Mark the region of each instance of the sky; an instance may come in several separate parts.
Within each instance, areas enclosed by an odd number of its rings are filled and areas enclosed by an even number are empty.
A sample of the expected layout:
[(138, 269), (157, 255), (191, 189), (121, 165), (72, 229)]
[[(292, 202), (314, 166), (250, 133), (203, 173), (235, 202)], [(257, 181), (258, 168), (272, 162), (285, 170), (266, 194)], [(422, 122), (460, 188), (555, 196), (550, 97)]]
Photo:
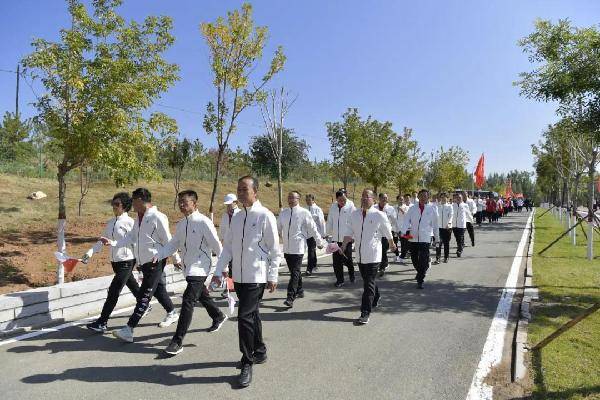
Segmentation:
[[(391, 121), (397, 133), (410, 126), (422, 150), (428, 154), (439, 147), (459, 146), (470, 152), (469, 170), (473, 171), (480, 155), (485, 154), (486, 174), (513, 170), (533, 170), (531, 148), (547, 125), (557, 120), (554, 104), (537, 102), (519, 96), (519, 88), (513, 85), (520, 73), (533, 68), (517, 41), (532, 32), (536, 18), (556, 20), (567, 18), (576, 26), (598, 25), (600, 21), (600, 0), (488, 0), (406, 1), (314, 0), (292, 1), (252, 1), (255, 24), (269, 27), (269, 37), (261, 65), (264, 70), (278, 45), (283, 46), (287, 61), (284, 69), (270, 84), (271, 88), (284, 87), (298, 97), (287, 117), (287, 125), (311, 145), (309, 157), (316, 160), (331, 159), (325, 123), (339, 120), (348, 107), (357, 107), (362, 116)], [(170, 15), (174, 21), (175, 44), (165, 55), (165, 59), (180, 65), (180, 80), (153, 106), (153, 110), (164, 112), (177, 120), (182, 136), (192, 139), (198, 138), (208, 147), (215, 147), (216, 141), (203, 131), (202, 121), (207, 102), (214, 98), (208, 50), (199, 29), (200, 23), (215, 20), (243, 3), (231, 0), (125, 0), (118, 12), (127, 19), (141, 20), (148, 15)], [(32, 51), (30, 44), (33, 38), (57, 39), (60, 28), (70, 26), (69, 17), (64, 0), (0, 0), (0, 109), (0, 114), (15, 109), (15, 75), (5, 71), (15, 70), (20, 59)], [(261, 115), (254, 107), (241, 114), (238, 132), (231, 138), (231, 146), (247, 150), (250, 138), (263, 132)], [(27, 117), (36, 114), (31, 102), (45, 90), (40, 83), (21, 80), (20, 110)]]

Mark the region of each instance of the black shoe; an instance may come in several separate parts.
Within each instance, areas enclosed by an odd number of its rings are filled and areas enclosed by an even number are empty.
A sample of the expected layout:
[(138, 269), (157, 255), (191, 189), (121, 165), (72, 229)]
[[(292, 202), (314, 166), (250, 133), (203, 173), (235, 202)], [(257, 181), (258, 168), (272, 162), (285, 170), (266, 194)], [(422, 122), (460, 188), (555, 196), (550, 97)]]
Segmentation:
[(457, 252), (456, 256), (457, 254), (457, 258), (460, 258), (461, 257), (461, 253)]
[(95, 332), (102, 333), (106, 333), (107, 331), (107, 326), (104, 322), (104, 324), (97, 321), (96, 321), (86, 325), (86, 328)]
[(164, 352), (172, 356), (174, 356), (182, 352), (183, 351), (183, 347), (175, 342), (173, 341), (171, 341), (169, 345), (164, 349)]
[(286, 299), (283, 303), (286, 307), (291, 308), (293, 307), (293, 300), (289, 299)]
[(434, 260), (432, 264), (435, 265), (437, 265), (441, 262), (439, 261), (441, 260), (438, 259)]
[(268, 354), (264, 353), (259, 354), (255, 353), (254, 356), (254, 364), (262, 364), (266, 362), (267, 360), (267, 355)]
[(340, 287), (344, 286), (344, 282), (337, 282), (333, 285), (337, 288), (341, 288)]
[(364, 325), (368, 324), (369, 320), (369, 315), (365, 314), (361, 314), (361, 316), (354, 322), (358, 325)]
[(296, 298), (304, 298), (305, 294), (304, 296), (304, 291), (300, 291), (302, 292), (298, 292), (296, 295)]
[(379, 301), (381, 297), (381, 295), (376, 295), (378, 296), (375, 296), (372, 304), (372, 308), (377, 308), (378, 306)]
[(353, 275), (349, 280), (351, 284), (354, 284), (355, 282), (355, 278)]
[(448, 263), (448, 259), (446, 256), (443, 261), (444, 263)]
[(423, 284), (422, 282), (418, 282), (417, 285), (417, 289), (424, 289)]
[(223, 324), (228, 318), (227, 315), (223, 314), (221, 316), (215, 319), (214, 318), (212, 324), (207, 330), (207, 332), (215, 332), (219, 330)]
[(475, 247), (475, 242), (472, 242), (472, 247)]
[(240, 387), (244, 388), (249, 386), (252, 380), (252, 365), (250, 364), (243, 364), (241, 370), (239, 378), (239, 383)]
[(378, 277), (383, 277), (385, 273), (385, 270), (380, 270), (378, 273)]
[(313, 275), (312, 271), (308, 270), (305, 272), (305, 276), (311, 276)]

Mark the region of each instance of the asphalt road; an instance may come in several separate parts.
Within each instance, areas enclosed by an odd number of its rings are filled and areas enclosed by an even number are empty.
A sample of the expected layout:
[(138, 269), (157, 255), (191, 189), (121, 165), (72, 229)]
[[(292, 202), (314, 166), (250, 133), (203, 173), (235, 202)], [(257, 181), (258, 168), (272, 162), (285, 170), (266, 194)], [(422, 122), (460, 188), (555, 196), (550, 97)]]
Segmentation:
[[(235, 366), (240, 357), (236, 323), (228, 320), (218, 333), (206, 333), (210, 320), (203, 308), (197, 308), (181, 354), (173, 358), (164, 358), (161, 351), (169, 342), (176, 327), (160, 328), (156, 325), (165, 315), (158, 304), (135, 331), (135, 344), (121, 343), (110, 335), (96, 335), (78, 326), (0, 347), (0, 386), (2, 399), (192, 399), (462, 399), (466, 397), (504, 284), (527, 219), (527, 213), (509, 215), (498, 224), (476, 228), (476, 247), (467, 246), (461, 258), (430, 268), (424, 290), (416, 290), (412, 265), (391, 262), (387, 275), (378, 281), (382, 296), (379, 307), (367, 326), (354, 326), (353, 321), (359, 314), (362, 280), (339, 289), (333, 287), (334, 280), (330, 256), (319, 259), (320, 268), (315, 277), (304, 278), (306, 297), (296, 301), (292, 310), (282, 307), (289, 275), (281, 274), (279, 291), (265, 295), (262, 307), (263, 331), (269, 358), (266, 364), (254, 366), (254, 379), (251, 387), (241, 390), (236, 389), (238, 371)], [(110, 319), (109, 327), (118, 328), (126, 322), (128, 314), (121, 314)]]

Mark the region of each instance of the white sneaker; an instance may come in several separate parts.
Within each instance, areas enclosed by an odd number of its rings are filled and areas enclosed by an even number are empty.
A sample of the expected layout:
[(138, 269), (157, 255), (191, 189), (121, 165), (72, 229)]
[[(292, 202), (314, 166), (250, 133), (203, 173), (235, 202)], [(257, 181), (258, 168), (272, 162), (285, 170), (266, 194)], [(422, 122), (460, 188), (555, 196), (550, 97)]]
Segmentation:
[(167, 327), (179, 320), (179, 314), (174, 310), (171, 312), (167, 313), (164, 320), (157, 325), (160, 327)]
[(126, 342), (132, 343), (134, 341), (133, 338), (133, 329), (127, 325), (126, 326), (118, 330), (116, 330), (112, 331), (113, 336), (114, 336)]

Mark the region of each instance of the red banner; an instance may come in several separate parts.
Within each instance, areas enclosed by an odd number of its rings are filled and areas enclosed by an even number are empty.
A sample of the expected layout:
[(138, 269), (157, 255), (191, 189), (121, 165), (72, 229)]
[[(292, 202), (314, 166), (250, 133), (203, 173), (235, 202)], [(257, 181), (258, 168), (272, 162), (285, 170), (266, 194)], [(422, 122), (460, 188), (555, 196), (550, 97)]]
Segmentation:
[(484, 168), (484, 155), (482, 154), (477, 164), (477, 166), (475, 170), (474, 175), (475, 184), (478, 189), (481, 189), (485, 181)]

